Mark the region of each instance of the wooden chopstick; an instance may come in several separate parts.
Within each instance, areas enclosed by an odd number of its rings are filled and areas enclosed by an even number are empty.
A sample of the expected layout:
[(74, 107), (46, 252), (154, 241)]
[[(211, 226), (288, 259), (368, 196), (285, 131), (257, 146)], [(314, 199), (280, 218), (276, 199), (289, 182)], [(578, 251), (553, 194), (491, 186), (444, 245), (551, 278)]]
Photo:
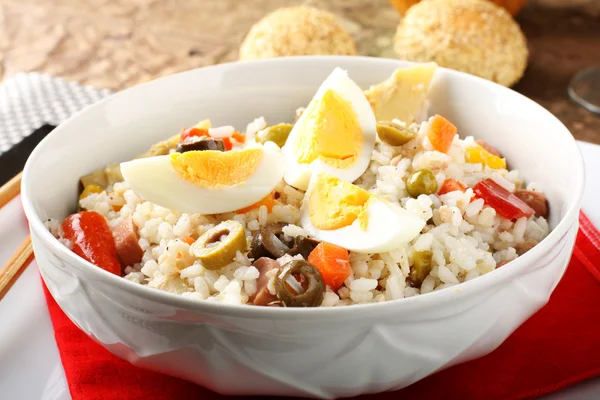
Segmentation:
[[(7, 262), (0, 270), (0, 301), (33, 259), (33, 250), (30, 235), (23, 242), (17, 250)], [(22, 174), (22, 171), (0, 188), (0, 209), (19, 194)]]
[(22, 172), (18, 174), (0, 188), (0, 209), (9, 202), (15, 197), (20, 194), (20, 188), (21, 184)]
[(0, 270), (0, 301), (20, 276), (33, 259), (33, 250), (30, 236), (28, 236), (18, 249), (8, 261)]

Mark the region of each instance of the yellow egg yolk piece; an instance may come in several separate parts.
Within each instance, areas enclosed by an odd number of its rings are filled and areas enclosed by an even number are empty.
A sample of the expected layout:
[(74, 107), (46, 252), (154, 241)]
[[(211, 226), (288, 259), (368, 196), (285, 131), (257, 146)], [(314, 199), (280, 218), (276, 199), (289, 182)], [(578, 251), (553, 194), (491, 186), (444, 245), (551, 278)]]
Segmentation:
[(357, 217), (361, 230), (366, 231), (368, 226), (368, 219), (369, 217), (368, 212), (368, 208), (375, 198), (376, 197), (372, 196), (367, 201), (360, 212)]
[(369, 200), (373, 195), (365, 190), (345, 181), (339, 179), (330, 175), (320, 173), (315, 179), (308, 202), (308, 210), (311, 222), (315, 228), (325, 230), (334, 230), (350, 225), (359, 217), (361, 229), (366, 230), (368, 219), (368, 215), (366, 211), (366, 207)]
[(362, 146), (363, 134), (356, 115), (350, 103), (329, 88), (321, 98), (312, 101), (304, 112), (303, 119), (300, 126), (296, 127), (300, 131), (293, 138), (290, 146), (295, 149), (296, 158), (298, 163), (311, 163), (318, 159), (331, 166), (342, 169), (354, 164), (359, 156)]
[(203, 188), (215, 188), (232, 186), (243, 183), (255, 173), (263, 154), (262, 148), (251, 148), (242, 150), (234, 150), (226, 152), (214, 151), (191, 151), (183, 153), (175, 153), (171, 154), (171, 164), (178, 175), (187, 181)]

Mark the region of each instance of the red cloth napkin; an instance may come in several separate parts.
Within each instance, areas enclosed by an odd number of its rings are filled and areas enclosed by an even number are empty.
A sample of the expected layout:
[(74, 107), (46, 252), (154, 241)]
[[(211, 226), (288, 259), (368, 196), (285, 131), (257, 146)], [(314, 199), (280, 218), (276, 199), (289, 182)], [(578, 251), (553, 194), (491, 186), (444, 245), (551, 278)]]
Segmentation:
[[(600, 375), (600, 320), (598, 310), (600, 303), (600, 234), (583, 213), (580, 217), (580, 227), (573, 256), (567, 271), (545, 307), (526, 322), (496, 350), (485, 357), (442, 371), (400, 391), (360, 397), (363, 399), (394, 399), (398, 398), (419, 400), (444, 398), (460, 395), (460, 399), (519, 399), (534, 398), (566, 387), (580, 381)], [(215, 399), (224, 397), (185, 381), (137, 368), (113, 355), (82, 333), (66, 316), (46, 290), (46, 296), (58, 346), (73, 400), (167, 399), (178, 398)]]

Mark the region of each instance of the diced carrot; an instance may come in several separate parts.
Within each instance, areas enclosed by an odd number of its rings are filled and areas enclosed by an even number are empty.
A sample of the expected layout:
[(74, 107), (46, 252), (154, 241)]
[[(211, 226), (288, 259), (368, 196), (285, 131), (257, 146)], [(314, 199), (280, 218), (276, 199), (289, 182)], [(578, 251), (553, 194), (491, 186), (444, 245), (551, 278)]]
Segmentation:
[(185, 128), (181, 130), (180, 136), (180, 141), (182, 142), (186, 139), (190, 137), (208, 137), (210, 136), (208, 131), (209, 130), (192, 127), (193, 128)]
[(176, 259), (180, 259), (183, 258), (183, 254), (181, 252), (177, 252), (176, 257)]
[(122, 209), (123, 205), (112, 205), (112, 207), (115, 212), (119, 212)]
[(184, 243), (188, 243), (186, 244), (191, 245), (196, 242), (195, 241), (192, 237), (186, 236), (188, 237), (184, 237), (181, 239)]
[(236, 131), (232, 134), (232, 138), (236, 140), (239, 143), (245, 143), (245, 139), (246, 139), (245, 135), (240, 133)]
[(456, 191), (460, 191), (464, 192), (467, 188), (467, 186), (461, 182), (453, 179), (448, 178), (444, 182), (438, 193), (438, 195), (442, 195), (451, 192)]
[(264, 204), (267, 208), (268, 212), (271, 212), (274, 205), (274, 192), (272, 192), (259, 201), (247, 207), (240, 209), (235, 212), (238, 214), (243, 214), (248, 212), (254, 209), (260, 208)]
[(308, 262), (314, 265), (320, 271), (326, 285), (330, 286), (332, 290), (337, 291), (343, 283), (351, 274), (351, 269), (348, 251), (341, 247), (330, 243), (320, 242), (309, 255)]
[(228, 151), (232, 149), (233, 145), (230, 138), (228, 137), (226, 137), (222, 138), (223, 142), (224, 142), (225, 150)]
[(457, 128), (449, 121), (445, 118), (439, 115), (435, 115), (430, 121), (430, 124), (428, 132), (428, 137), (434, 149), (443, 153), (447, 153), (455, 136), (457, 133)]

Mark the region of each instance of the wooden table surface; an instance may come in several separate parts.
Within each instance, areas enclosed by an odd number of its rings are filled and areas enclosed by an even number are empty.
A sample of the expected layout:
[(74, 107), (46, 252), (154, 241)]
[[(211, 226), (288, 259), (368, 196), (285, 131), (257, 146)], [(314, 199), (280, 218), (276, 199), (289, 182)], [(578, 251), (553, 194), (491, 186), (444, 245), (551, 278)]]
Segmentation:
[[(184, 70), (237, 59), (237, 48), (251, 25), (268, 12), (284, 5), (306, 3), (328, 9), (340, 16), (357, 42), (360, 54), (392, 57), (391, 38), (400, 18), (385, 0), (323, 0), (301, 1), (279, 0), (82, 0), (0, 0), (0, 80), (21, 71), (40, 71), (98, 87), (119, 90), (161, 76)], [(517, 19), (528, 38), (531, 55), (527, 72), (515, 89), (546, 107), (567, 125), (576, 138), (600, 144), (600, 118), (575, 104), (568, 98), (567, 85), (573, 74), (582, 69), (600, 64), (600, 15), (580, 8), (570, 9), (549, 7), (550, 0), (531, 0)]]

